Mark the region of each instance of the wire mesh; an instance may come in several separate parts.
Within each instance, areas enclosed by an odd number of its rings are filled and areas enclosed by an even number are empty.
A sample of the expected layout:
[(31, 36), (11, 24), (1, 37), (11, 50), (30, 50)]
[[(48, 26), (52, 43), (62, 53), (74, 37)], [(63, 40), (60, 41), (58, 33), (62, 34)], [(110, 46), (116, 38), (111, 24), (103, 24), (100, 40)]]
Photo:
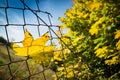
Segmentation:
[[(57, 39), (59, 39), (62, 44), (63, 42), (61, 50), (57, 50), (53, 52), (55, 52), (59, 51), (62, 53), (63, 59), (61, 62), (62, 63), (66, 73), (64, 76), (61, 76), (62, 77), (66, 80), (67, 73), (68, 73), (66, 69), (66, 60), (65, 62), (63, 51), (64, 53), (64, 49), (71, 49), (68, 47), (63, 47), (65, 46), (65, 42), (57, 35), (55, 31), (60, 31), (60, 30), (59, 26), (56, 26), (51, 23), (51, 19), (52, 15), (50, 13), (43, 11), (40, 10), (39, 5), (39, 0), (32, 0), (34, 3), (36, 7), (32, 8), (33, 7), (26, 2), (30, 0), (0, 0), (0, 30), (2, 34), (1, 34), (7, 41), (7, 43), (3, 44), (4, 43), (0, 43), (0, 54), (1, 58), (0, 65), (0, 80), (55, 80), (61, 80), (60, 76), (59, 77), (57, 71), (59, 70), (56, 70), (56, 66), (55, 65), (51, 67), (52, 64), (50, 59), (47, 63), (47, 64), (43, 62), (39, 63), (32, 63), (30, 58), (28, 57), (21, 57), (14, 54), (16, 54), (11, 48), (9, 45), (11, 44), (9, 43), (16, 43), (20, 45), (21, 45), (21, 41), (25, 32), (25, 29), (28, 29), (35, 38), (37, 38), (42, 35), (46, 32), (48, 31), (50, 36), (50, 39), (48, 43), (57, 47), (59, 45), (57, 42)], [(11, 3), (14, 1), (15, 4)], [(71, 52), (72, 52), (74, 53), (75, 52), (71, 50)], [(59, 33), (62, 35), (62, 32)], [(57, 43), (57, 44), (56, 45), (53, 43)], [(52, 57), (54, 55), (53, 53)], [(74, 69), (73, 72), (74, 74)], [(20, 6), (17, 6), (18, 5)], [(45, 19), (42, 19), (43, 18)], [(74, 68), (74, 65), (73, 66)]]

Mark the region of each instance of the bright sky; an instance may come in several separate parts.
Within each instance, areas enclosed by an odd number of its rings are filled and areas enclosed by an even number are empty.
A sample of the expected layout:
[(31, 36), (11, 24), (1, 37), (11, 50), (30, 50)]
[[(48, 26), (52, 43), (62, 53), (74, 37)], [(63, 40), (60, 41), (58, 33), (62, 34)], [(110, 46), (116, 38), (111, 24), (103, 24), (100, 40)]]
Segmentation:
[[(52, 14), (53, 17), (51, 18), (52, 20), (52, 24), (57, 25), (61, 23), (58, 20), (59, 17), (64, 16), (65, 11), (71, 7), (72, 7), (73, 3), (72, 0), (38, 0), (39, 2), (39, 4), (40, 10), (45, 11), (46, 11)], [(7, 9), (8, 18), (9, 22), (9, 24), (22, 24), (22, 25), (24, 24), (23, 17), (23, 10), (12, 9), (8, 8), (10, 9)], [(23, 30), (22, 28), (24, 27), (20, 26), (18, 27), (10, 25), (7, 28), (10, 40), (11, 41), (18, 41), (18, 42), (22, 40), (24, 36)], [(2, 37), (6, 38), (5, 29), (4, 25), (8, 24), (7, 23), (5, 10), (4, 8), (0, 8), (0, 25), (2, 25), (4, 26), (0, 26), (0, 36), (4, 36)], [(37, 24), (38, 22), (36, 16), (30, 11), (26, 10), (25, 13), (25, 15), (26, 23), (31, 24), (29, 23), (33, 24)], [(21, 4), (20, 0), (8, 0), (8, 5), (11, 7), (22, 8), (24, 7), (22, 3)], [(37, 9), (37, 7), (35, 1), (36, 0), (24, 0), (27, 5), (32, 9)], [(37, 30), (37, 28), (35, 25), (33, 30), (33, 26), (27, 26), (29, 25), (25, 26), (25, 28), (27, 28), (32, 34), (36, 38), (40, 35), (36, 34), (35, 34)], [(47, 16), (41, 13), (38, 14), (47, 24), (48, 22)], [(6, 0), (0, 0), (0, 7), (6, 7), (7, 5)], [(41, 32), (45, 33), (47, 29), (45, 28), (40, 28)]]
[(54, 24), (58, 25), (59, 24), (58, 17), (63, 16), (64, 16), (64, 14), (67, 8), (68, 10), (72, 5), (73, 4), (72, 0), (40, 0), (41, 2), (40, 1), (40, 6), (41, 8), (39, 9), (44, 10), (50, 12), (53, 16), (53, 18), (52, 19)]

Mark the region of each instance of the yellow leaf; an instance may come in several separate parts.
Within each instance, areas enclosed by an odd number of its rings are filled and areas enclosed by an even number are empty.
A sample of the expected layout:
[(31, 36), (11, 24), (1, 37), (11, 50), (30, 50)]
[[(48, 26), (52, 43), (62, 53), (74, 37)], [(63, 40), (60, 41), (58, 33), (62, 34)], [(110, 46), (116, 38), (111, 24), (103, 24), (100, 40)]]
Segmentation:
[(24, 47), (29, 46), (31, 46), (33, 39), (32, 35), (27, 31), (29, 30), (26, 30), (25, 35), (23, 36), (25, 36), (23, 41), (22, 42), (22, 43)]
[(64, 67), (58, 67), (58, 71), (61, 71), (65, 69)]
[(100, 3), (96, 2), (93, 2), (89, 4), (90, 11), (91, 10), (92, 10), (100, 7)]
[(111, 58), (113, 59), (105, 60), (105, 64), (110, 65), (116, 64), (120, 63), (120, 60), (118, 56), (114, 56), (114, 57)]
[(115, 39), (116, 39), (120, 38), (120, 30), (117, 30), (115, 33)]
[[(69, 68), (69, 65), (67, 69), (66, 67), (67, 74), (66, 75), (68, 76), (65, 76), (69, 79), (73, 77), (74, 77), (73, 68)], [(70, 67), (71, 67), (71, 66), (70, 65)]]
[(61, 24), (59, 26), (61, 30), (61, 31), (65, 29), (65, 26)]
[(99, 29), (95, 26), (93, 27), (91, 27), (91, 29), (89, 31), (90, 34), (92, 35), (96, 34), (97, 36)]
[[(15, 42), (13, 45), (13, 50), (17, 52), (16, 55), (21, 56), (32, 56), (36, 55), (40, 53), (44, 53), (44, 47), (42, 46), (35, 46), (25, 47), (21, 47), (16, 44)], [(50, 50), (49, 51), (50, 53)], [(48, 52), (48, 51), (47, 50), (47, 52)]]
[(104, 21), (104, 17), (101, 17), (98, 21), (94, 22), (96, 23), (92, 25), (89, 31), (90, 34), (92, 35), (96, 34), (97, 35), (99, 31), (100, 30), (99, 25), (100, 24)]
[(55, 60), (62, 61), (62, 52), (60, 51), (56, 51), (54, 54), (53, 59)]
[(27, 56), (27, 48), (18, 46), (16, 43), (13, 43), (13, 50), (17, 52), (16, 56), (17, 55), (22, 56)]
[(55, 47), (56, 46), (45, 46), (45, 45), (50, 38), (48, 34), (48, 32), (47, 32), (43, 35), (37, 39), (35, 41), (33, 38), (31, 34), (26, 30), (25, 35), (25, 37), (23, 41), (22, 40), (23, 47), (18, 46), (16, 43), (13, 43), (13, 49), (16, 53), (16, 55), (21, 56), (27, 56), (31, 57), (35, 59), (37, 57), (38, 60), (39, 58), (43, 60), (44, 58), (45, 60), (45, 54), (48, 54), (53, 52)]
[(96, 56), (100, 58), (105, 57), (106, 54), (104, 54), (108, 52), (108, 49), (107, 48), (109, 47), (105, 46), (101, 47), (103, 48), (98, 48), (95, 52)]
[(32, 42), (32, 46), (33, 45), (37, 46), (35, 45), (39, 46), (37, 45), (42, 46), (46, 44), (46, 43), (50, 38), (48, 34), (48, 32), (46, 32), (46, 33), (37, 39)]
[(39, 38), (35, 40), (34, 40), (32, 36), (28, 31), (29, 30), (26, 30), (25, 35), (25, 37), (23, 41), (22, 42), (23, 46), (26, 47), (33, 45), (37, 46), (40, 45), (45, 45), (45, 44), (50, 38), (48, 34), (48, 32), (47, 32)]
[(116, 44), (117, 50), (120, 50), (120, 39)]
[(43, 52), (47, 54), (48, 54), (54, 51), (55, 47), (56, 46), (47, 46), (43, 47)]

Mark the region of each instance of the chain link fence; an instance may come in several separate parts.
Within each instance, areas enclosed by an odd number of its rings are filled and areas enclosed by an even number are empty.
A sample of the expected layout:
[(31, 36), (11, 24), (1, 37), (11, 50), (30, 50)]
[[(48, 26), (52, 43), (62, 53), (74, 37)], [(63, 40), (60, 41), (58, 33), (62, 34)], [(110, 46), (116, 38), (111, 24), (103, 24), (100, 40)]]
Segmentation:
[[(16, 43), (20, 45), (21, 45), (21, 41), (23, 38), (25, 32), (25, 29), (28, 29), (34, 37), (38, 38), (40, 36), (44, 33), (48, 31), (50, 36), (50, 39), (48, 43), (49, 44), (56, 46), (56, 47), (59, 46), (57, 39), (65, 46), (65, 44), (63, 40), (56, 34), (56, 31), (60, 31), (60, 30), (59, 26), (56, 26), (51, 23), (51, 19), (52, 15), (50, 13), (43, 11), (40, 10), (39, 5), (39, 0), (32, 0), (34, 3), (36, 7), (33, 8), (30, 4), (26, 3), (30, 0), (0, 0), (0, 34), (5, 38), (4, 40), (1, 36), (0, 41), (0, 80), (65, 80), (68, 78), (61, 79), (58, 75), (58, 70), (56, 70), (56, 65), (51, 62), (51, 60), (50, 60), (46, 63), (43, 62), (39, 63), (33, 63), (29, 57), (23, 57), (15, 55), (16, 53), (12, 50), (11, 45), (12, 43)], [(64, 57), (62, 62), (61, 60), (61, 64), (63, 64), (63, 67), (66, 69), (65, 64), (66, 66), (65, 62)], [(66, 45), (66, 47), (62, 47), (62, 49), (60, 50), (63, 54), (64, 48), (68, 48)], [(66, 73), (64, 76), (66, 76), (67, 72), (66, 70)], [(11, 3), (14, 1), (15, 4)], [(53, 51), (56, 52), (58, 52), (57, 51)], [(55, 54), (51, 55), (54, 56), (54, 55)], [(23, 36), (21, 36), (22, 34)], [(63, 77), (62, 75), (61, 77)], [(62, 36), (62, 33), (61, 34)], [(54, 61), (54, 58), (53, 59)]]

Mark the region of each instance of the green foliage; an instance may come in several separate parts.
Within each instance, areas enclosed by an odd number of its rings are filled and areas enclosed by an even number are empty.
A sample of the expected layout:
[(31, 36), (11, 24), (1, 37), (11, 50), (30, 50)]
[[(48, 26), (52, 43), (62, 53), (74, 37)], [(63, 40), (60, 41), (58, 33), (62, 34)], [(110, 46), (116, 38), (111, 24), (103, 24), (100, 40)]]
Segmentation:
[[(74, 68), (74, 75), (79, 79), (103, 79), (103, 80), (108, 79), (113, 79), (113, 75), (115, 79), (120, 79), (119, 75), (120, 69), (120, 27), (119, 29), (120, 23), (120, 9), (119, 11), (120, 4), (120, 0), (115, 0), (117, 1), (111, 0), (72, 0), (74, 1), (74, 5), (69, 9), (66, 11), (65, 16), (66, 17), (60, 17), (59, 19), (63, 24), (59, 25), (62, 29), (63, 30), (67, 28), (68, 30), (68, 32), (61, 36), (70, 37), (71, 42), (69, 42), (67, 38), (65, 39), (64, 40), (68, 47), (73, 50), (72, 51), (70, 52), (69, 50), (68, 54), (63, 54), (67, 56), (67, 57), (65, 60), (67, 64), (66, 66), (65, 64), (66, 69), (70, 67), (68, 66), (71, 66), (71, 61), (73, 61), (72, 65), (73, 64), (75, 65), (79, 65), (78, 67)], [(65, 71), (61, 70), (60, 76)], [(68, 78), (71, 79), (73, 78), (73, 74), (72, 76)], [(79, 67), (81, 66), (87, 66), (85, 67)], [(73, 51), (74, 51), (74, 53), (72, 52)], [(59, 68), (62, 66), (58, 67)], [(72, 44), (72, 48), (71, 46)]]

